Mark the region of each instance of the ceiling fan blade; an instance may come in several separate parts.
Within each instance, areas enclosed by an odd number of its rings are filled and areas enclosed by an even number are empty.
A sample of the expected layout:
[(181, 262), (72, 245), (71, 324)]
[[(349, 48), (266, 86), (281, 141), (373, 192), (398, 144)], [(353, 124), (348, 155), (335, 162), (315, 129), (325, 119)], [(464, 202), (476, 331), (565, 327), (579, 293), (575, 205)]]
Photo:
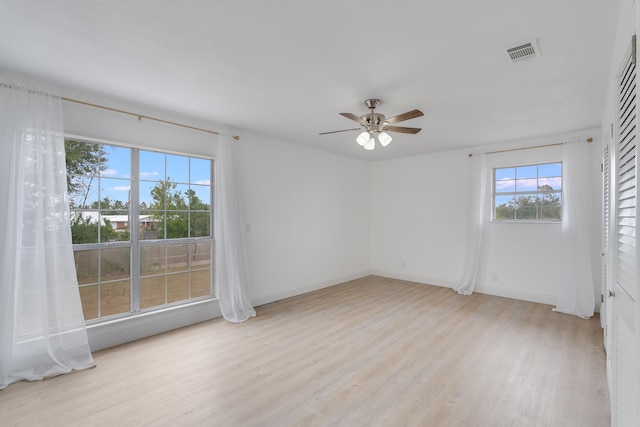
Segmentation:
[(366, 123), (359, 117), (351, 113), (338, 113), (342, 116), (357, 122), (363, 125)]
[(421, 131), (421, 128), (402, 127), (396, 126), (385, 126), (384, 129), (385, 131), (401, 133), (412, 134), (416, 134)]
[(384, 120), (390, 124), (392, 124), (419, 117), (423, 116), (424, 114), (419, 110), (415, 109), (413, 110)]
[(361, 130), (363, 128), (351, 128), (353, 129), (348, 129), (335, 131), (325, 132), (319, 133), (319, 135), (323, 135), (337, 133), (351, 131)]

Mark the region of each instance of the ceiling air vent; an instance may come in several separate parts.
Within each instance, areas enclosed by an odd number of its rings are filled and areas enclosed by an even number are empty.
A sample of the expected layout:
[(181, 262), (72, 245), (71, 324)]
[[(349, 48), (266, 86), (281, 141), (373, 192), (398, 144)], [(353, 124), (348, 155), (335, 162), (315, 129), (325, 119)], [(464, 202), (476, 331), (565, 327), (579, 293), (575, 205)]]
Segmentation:
[(507, 53), (511, 62), (518, 62), (527, 60), (536, 57), (540, 56), (540, 50), (535, 39), (533, 41), (525, 43), (520, 44), (514, 47), (507, 49)]

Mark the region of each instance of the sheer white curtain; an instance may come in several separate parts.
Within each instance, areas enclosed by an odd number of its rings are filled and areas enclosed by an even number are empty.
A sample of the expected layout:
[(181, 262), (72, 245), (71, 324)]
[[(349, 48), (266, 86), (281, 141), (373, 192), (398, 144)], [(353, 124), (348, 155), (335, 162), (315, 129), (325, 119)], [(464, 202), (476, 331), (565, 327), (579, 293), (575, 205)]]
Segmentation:
[(235, 168), (235, 147), (231, 135), (221, 134), (218, 139), (218, 145), (215, 174), (216, 178), (215, 218), (216, 264), (216, 281), (218, 290), (220, 307), (223, 317), (229, 322), (243, 322), (257, 314), (251, 305), (249, 275), (241, 210)]
[(76, 276), (71, 239), (61, 104), (60, 98), (19, 87), (15, 87), (0, 83), (0, 142), (2, 149), (0, 160), (0, 199), (4, 205), (0, 212), (0, 389), (23, 379), (34, 380), (94, 366), (87, 339)]
[(592, 249), (590, 235), (593, 226), (592, 217), (593, 208), (591, 198), (588, 172), (589, 168), (588, 145), (584, 142), (574, 142), (563, 144), (563, 195), (562, 236), (565, 254), (567, 258), (562, 285), (558, 287), (555, 311), (587, 318), (593, 317), (595, 305), (594, 286), (590, 250)]
[(472, 157), (472, 175), (473, 185), (468, 219), (469, 223), (463, 261), (463, 271), (460, 279), (456, 284), (455, 289), (459, 294), (470, 295), (474, 290), (478, 273), (480, 256), (482, 252), (482, 245), (485, 229), (487, 198), (486, 190), (487, 184), (487, 158), (486, 154), (479, 154)]

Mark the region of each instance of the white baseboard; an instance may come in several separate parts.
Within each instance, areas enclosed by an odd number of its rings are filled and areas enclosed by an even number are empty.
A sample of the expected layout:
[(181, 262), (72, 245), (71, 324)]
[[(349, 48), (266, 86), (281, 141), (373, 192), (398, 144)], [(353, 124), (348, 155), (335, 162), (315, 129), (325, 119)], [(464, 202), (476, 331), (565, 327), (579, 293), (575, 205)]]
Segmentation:
[(220, 317), (221, 313), (219, 307), (218, 300), (206, 300), (146, 313), (93, 325), (87, 325), (87, 333), (91, 351), (96, 351), (128, 342), (140, 339), (164, 332)]
[(477, 286), (476, 292), (485, 294), (533, 302), (555, 306), (556, 302), (556, 297), (557, 296), (516, 289), (499, 287), (497, 286)]
[(252, 302), (253, 306), (255, 307), (288, 298), (336, 285), (342, 283), (368, 276), (372, 274), (370, 271), (366, 271), (342, 277), (305, 286), (282, 292), (253, 297)]
[(400, 274), (395, 272), (391, 272), (379, 270), (374, 270), (370, 273), (373, 275), (389, 278), (400, 280), (408, 281), (442, 287), (453, 288), (455, 287), (455, 283), (449, 280), (430, 277), (426, 277), (408, 274)]
[[(490, 295), (522, 300), (550, 305), (555, 305), (556, 301), (555, 295), (551, 295), (522, 290), (492, 286), (478, 286), (474, 292)], [(372, 271), (373, 276), (374, 275), (396, 279), (409, 281), (437, 286), (446, 287), (454, 289), (456, 284), (451, 280), (432, 278), (402, 274), (377, 270)]]

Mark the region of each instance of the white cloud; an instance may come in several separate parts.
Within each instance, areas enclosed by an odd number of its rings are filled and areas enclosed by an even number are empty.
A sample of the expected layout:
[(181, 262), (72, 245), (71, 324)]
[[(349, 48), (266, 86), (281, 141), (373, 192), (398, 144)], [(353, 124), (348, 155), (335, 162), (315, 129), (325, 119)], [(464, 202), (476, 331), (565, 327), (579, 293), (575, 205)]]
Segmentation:
[(202, 180), (194, 182), (194, 184), (205, 185), (210, 185), (210, 180)]
[(111, 189), (114, 191), (129, 191), (130, 189), (130, 187), (128, 186), (116, 186)]
[(512, 180), (497, 180), (496, 183), (496, 190), (511, 189), (513, 189), (514, 185), (514, 181)]
[(118, 172), (116, 169), (108, 169), (106, 170), (101, 172), (101, 175), (104, 176), (110, 177), (115, 176), (117, 176)]
[(145, 178), (154, 177), (159, 175), (159, 173), (155, 171), (151, 172), (141, 172), (140, 175), (141, 178)]

